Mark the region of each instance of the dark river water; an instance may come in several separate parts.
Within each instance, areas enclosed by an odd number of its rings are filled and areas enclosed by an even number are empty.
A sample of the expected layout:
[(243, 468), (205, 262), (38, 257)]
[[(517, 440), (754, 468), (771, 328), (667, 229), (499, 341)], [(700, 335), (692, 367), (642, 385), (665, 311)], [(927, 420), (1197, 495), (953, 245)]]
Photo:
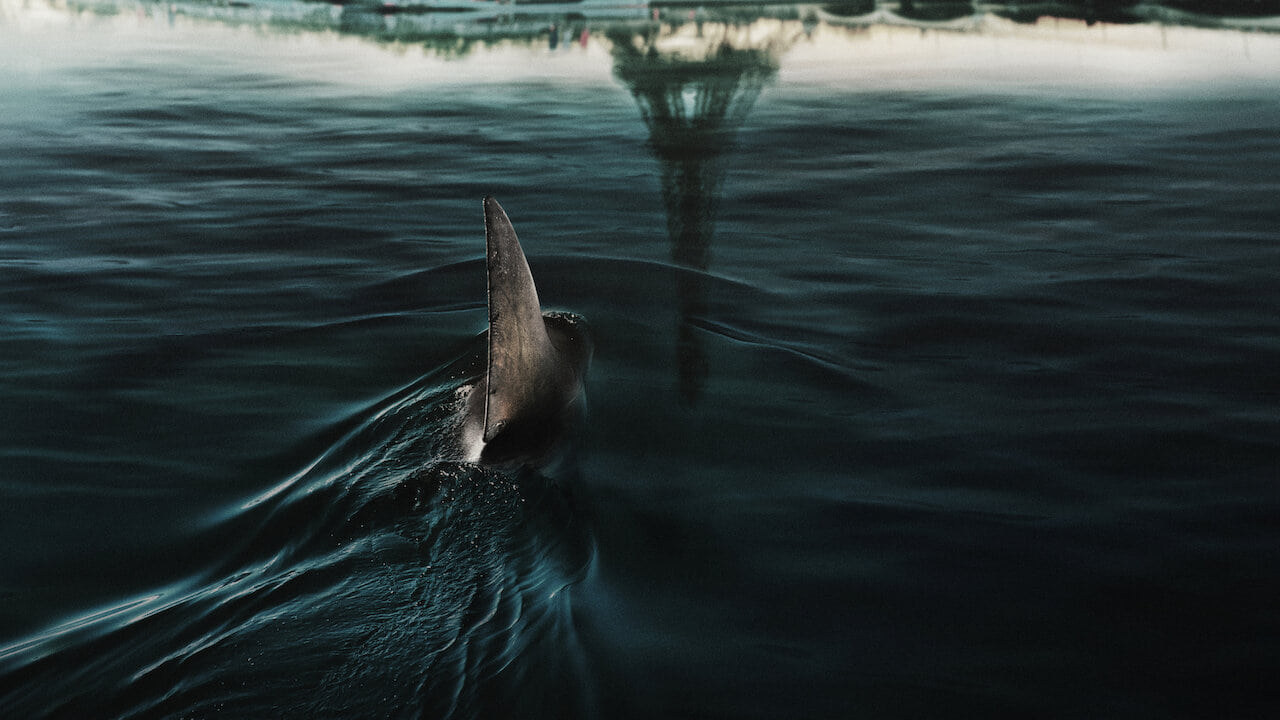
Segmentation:
[[(599, 17), (380, 14), (337, 6), (120, 5), (111, 11), (3, 0), (0, 46), (0, 717), (1106, 718), (1265, 717), (1280, 713), (1280, 186), (1280, 35), (1236, 30), (969, 15), (923, 27), (886, 14), (863, 20), (812, 9), (725, 24), (711, 11), (616, 9)], [(514, 472), (466, 463), (450, 444), (462, 388), (480, 371), (486, 330), (483, 195), (500, 199), (520, 234), (545, 307), (572, 310), (589, 320), (596, 348), (587, 384), (588, 415), (561, 467)]]

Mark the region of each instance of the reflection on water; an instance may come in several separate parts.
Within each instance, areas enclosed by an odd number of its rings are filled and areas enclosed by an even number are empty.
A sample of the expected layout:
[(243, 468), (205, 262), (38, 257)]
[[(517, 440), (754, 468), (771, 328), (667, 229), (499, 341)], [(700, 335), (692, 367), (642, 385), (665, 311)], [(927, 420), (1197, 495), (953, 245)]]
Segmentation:
[[(1, 434), (4, 556), (0, 716), (17, 707), (74, 711), (202, 711), (224, 701), (248, 716), (273, 716), (271, 703), (356, 714), (498, 717), (834, 717), (938, 714), (1086, 717), (1116, 715), (1158, 697), (1243, 698), (1275, 651), (1255, 644), (1273, 617), (1274, 503), (1262, 501), (1275, 457), (1275, 228), (1274, 35), (1051, 18), (1019, 23), (985, 4), (859, 3), (750, 10), (477, 3), (451, 11), (291, 2), (57, 4), (6, 0), (0, 57), (18, 70), (0, 117), (5, 344)], [(582, 495), (575, 480), (514, 488), (509, 477), (445, 462), (421, 474), (457, 378), (439, 363), (482, 315), (478, 235), (457, 209), (495, 187), (512, 193), (537, 261), (607, 337)], [(661, 388), (675, 361), (682, 412)], [(429, 365), (440, 372), (379, 404)], [(1237, 99), (1219, 85), (1263, 77)], [(1189, 675), (1208, 677), (1214, 693), (1182, 688)]]
[[(1280, 5), (1246, 1), (1224, 5), (1210, 2), (1134, 3), (1121, 2), (979, 3), (968, 0), (856, 0), (836, 3), (793, 3), (741, 6), (726, 1), (690, 6), (602, 0), (511, 2), (507, 0), (359, 0), (337, 3), (291, 0), (178, 1), (130, 0), (5, 0), (0, 5), (0, 17), (7, 23), (21, 23), (46, 5), (60, 11), (158, 19), (171, 25), (184, 17), (238, 25), (250, 25), (285, 33), (331, 31), (364, 37), (384, 44), (421, 46), (443, 57), (464, 57), (476, 49), (502, 43), (541, 44), (552, 50), (586, 46), (593, 36), (613, 34), (622, 26), (645, 36), (674, 31), (686, 23), (697, 24), (699, 36), (713, 24), (743, 29), (761, 19), (802, 22), (808, 32), (819, 23), (849, 27), (898, 27), (918, 30), (986, 34), (1011, 33), (1010, 24), (1026, 27), (1049, 26), (1056, 33), (1064, 23), (1077, 20), (1089, 28), (1097, 23), (1224, 28), (1257, 31), (1280, 31)], [(1093, 41), (1120, 40), (1124, 38), (1096, 36)], [(750, 33), (739, 32), (735, 44)]]
[(698, 23), (682, 28), (649, 27), (637, 34), (616, 27), (608, 33), (616, 77), (629, 89), (639, 107), (649, 133), (649, 145), (661, 167), (661, 186), (673, 263), (679, 268), (675, 278), (679, 313), (677, 344), (680, 395), (686, 404), (696, 404), (709, 370), (693, 321), (707, 311), (702, 277), (708, 268), (717, 202), (724, 175), (724, 157), (733, 145), (735, 136), (765, 84), (778, 72), (778, 58), (800, 35), (794, 26), (778, 22), (760, 33), (760, 26)]

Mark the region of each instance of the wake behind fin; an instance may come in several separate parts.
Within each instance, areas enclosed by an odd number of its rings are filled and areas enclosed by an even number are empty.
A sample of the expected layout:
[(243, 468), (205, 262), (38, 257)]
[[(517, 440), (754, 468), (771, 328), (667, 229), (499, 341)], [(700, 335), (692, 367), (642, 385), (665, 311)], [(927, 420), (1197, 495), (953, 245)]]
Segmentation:
[(492, 440), (526, 408), (538, 407), (547, 391), (545, 375), (556, 361), (554, 348), (547, 331), (531, 272), (512, 225), (502, 208), (492, 197), (485, 197), (484, 203), (487, 255), (489, 331), (488, 336), (488, 359), (483, 438), (486, 443)]

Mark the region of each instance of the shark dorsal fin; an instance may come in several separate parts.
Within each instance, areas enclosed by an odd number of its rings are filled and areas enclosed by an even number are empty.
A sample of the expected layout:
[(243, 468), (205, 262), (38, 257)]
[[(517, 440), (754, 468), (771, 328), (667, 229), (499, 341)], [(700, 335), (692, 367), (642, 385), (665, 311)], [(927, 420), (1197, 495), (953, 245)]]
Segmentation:
[(522, 409), (537, 405), (545, 388), (542, 376), (554, 359), (554, 350), (547, 332), (531, 272), (512, 225), (500, 205), (491, 197), (485, 197), (484, 204), (487, 256), (489, 333), (488, 338), (488, 357), (483, 440), (488, 443), (507, 425), (517, 418)]

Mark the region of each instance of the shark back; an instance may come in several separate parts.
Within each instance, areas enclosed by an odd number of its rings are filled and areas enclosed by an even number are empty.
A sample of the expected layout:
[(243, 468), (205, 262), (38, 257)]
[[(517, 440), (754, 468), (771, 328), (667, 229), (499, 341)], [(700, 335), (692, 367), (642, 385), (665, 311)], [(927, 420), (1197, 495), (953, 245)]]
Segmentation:
[(484, 202), (487, 253), (489, 330), (487, 372), (483, 384), (483, 438), (486, 456), (508, 456), (525, 444), (542, 444), (547, 430), (558, 426), (581, 394), (583, 376), (592, 348), (578, 318), (562, 313), (543, 314), (532, 275), (511, 222), (499, 204), (490, 196)]
[(554, 371), (555, 353), (546, 329), (532, 275), (513, 227), (504, 211), (492, 196), (484, 200), (487, 254), (489, 330), (488, 341), (488, 357), (483, 440), (488, 443), (520, 415), (522, 409), (538, 405), (545, 391), (543, 377)]

